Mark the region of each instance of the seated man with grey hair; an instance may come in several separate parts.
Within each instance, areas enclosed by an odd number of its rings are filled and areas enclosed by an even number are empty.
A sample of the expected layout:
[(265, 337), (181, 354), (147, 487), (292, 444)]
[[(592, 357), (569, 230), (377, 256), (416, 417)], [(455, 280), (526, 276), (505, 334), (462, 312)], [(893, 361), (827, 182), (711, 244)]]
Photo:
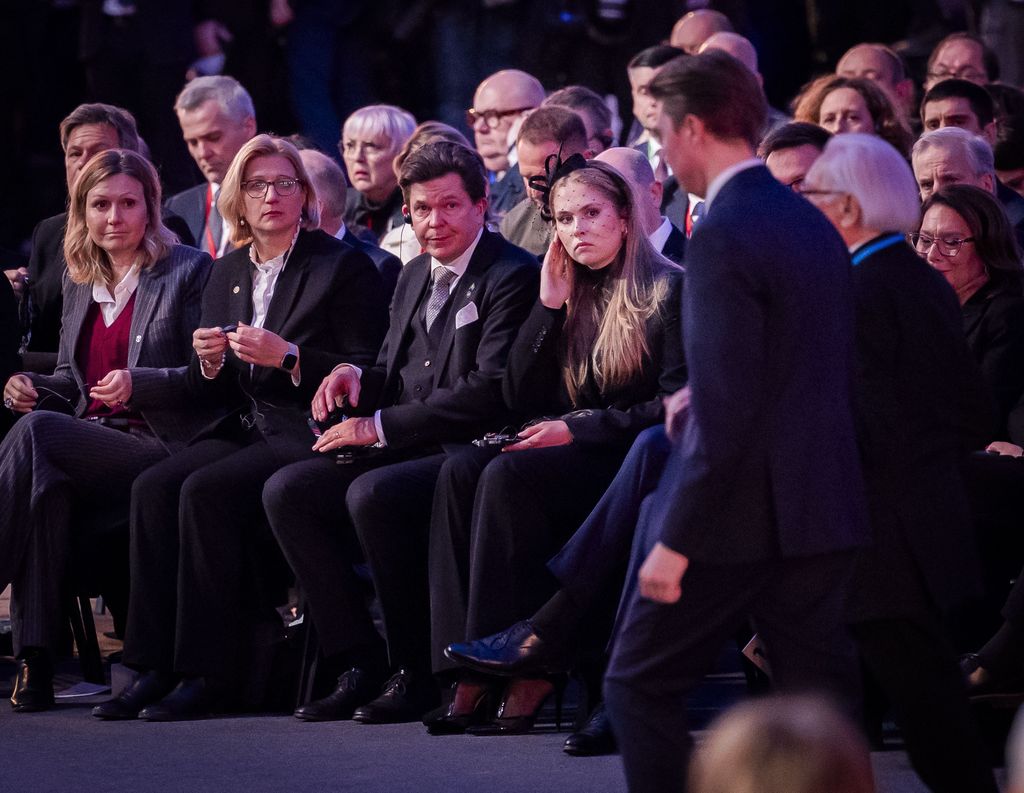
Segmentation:
[(168, 209), (184, 219), (198, 247), (208, 253), (215, 259), (232, 250), (230, 229), (226, 227), (217, 207), (219, 190), (233, 159), (242, 146), (256, 134), (257, 128), (253, 103), (248, 91), (231, 76), (216, 75), (196, 78), (188, 83), (177, 97), (174, 107), (188, 149), (206, 182), (169, 197), (165, 203)]
[(383, 280), (386, 297), (389, 303), (402, 268), (402, 262), (394, 255), (362, 240), (348, 229), (344, 220), (347, 193), (345, 175), (335, 160), (315, 149), (301, 149), (300, 157), (316, 193), (320, 208), (320, 229), (366, 254), (373, 262)]
[(989, 143), (983, 138), (959, 127), (944, 127), (924, 134), (915, 144), (912, 150), (912, 166), (922, 202), (930, 197), (934, 191), (951, 184), (967, 184), (987, 190), (997, 197), (1003, 206), (1020, 242), (1024, 245), (1024, 199), (999, 183), (996, 177), (993, 151)]
[[(28, 267), (4, 270), (20, 300), (29, 301), (22, 333), (23, 369), (48, 374), (56, 364), (63, 304), (62, 289), (66, 264), (63, 250), (67, 213), (63, 212), (39, 222), (33, 231)], [(77, 106), (60, 124), (60, 140), (63, 151), (69, 193), (79, 173), (95, 155), (116, 147), (143, 154), (143, 144), (138, 134), (135, 120), (131, 113), (119, 107), (100, 103), (90, 103)], [(193, 242), (181, 219), (165, 215), (164, 222), (187, 245)]]
[(638, 208), (642, 219), (642, 224), (654, 248), (665, 257), (679, 265), (683, 262), (687, 237), (666, 217), (660, 213), (664, 186), (656, 179), (649, 162), (642, 152), (629, 147), (613, 147), (598, 154), (594, 159), (607, 163), (621, 173), (634, 191), (640, 203)]

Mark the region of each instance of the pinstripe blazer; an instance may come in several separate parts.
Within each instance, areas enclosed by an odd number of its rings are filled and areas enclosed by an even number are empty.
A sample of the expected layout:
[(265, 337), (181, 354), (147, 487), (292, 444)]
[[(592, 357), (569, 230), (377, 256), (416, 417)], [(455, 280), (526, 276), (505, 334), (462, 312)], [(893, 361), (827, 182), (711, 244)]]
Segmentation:
[[(171, 452), (181, 447), (200, 429), (216, 417), (207, 410), (182, 402), (187, 399), (186, 372), (192, 353), (192, 334), (199, 322), (202, 292), (210, 271), (211, 259), (207, 254), (183, 245), (175, 245), (168, 255), (140, 273), (130, 331), (127, 366), (132, 376), (131, 407), (140, 412), (155, 435)], [(65, 274), (63, 293), (63, 315), (57, 366), (53, 375), (30, 374), (34, 386), (47, 388), (58, 393), (72, 405), (75, 415), (82, 415), (89, 404), (87, 387), (75, 356), (81, 332), (93, 300), (91, 284), (76, 284)], [(40, 393), (41, 408), (60, 409), (67, 404), (52, 398), (47, 404)]]

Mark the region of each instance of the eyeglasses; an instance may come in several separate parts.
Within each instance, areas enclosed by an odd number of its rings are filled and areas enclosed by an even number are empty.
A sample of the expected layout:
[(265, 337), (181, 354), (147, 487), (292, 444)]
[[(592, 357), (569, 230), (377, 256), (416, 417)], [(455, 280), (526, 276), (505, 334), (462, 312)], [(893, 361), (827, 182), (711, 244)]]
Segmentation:
[(242, 188), (251, 198), (263, 198), (272, 184), (278, 196), (289, 196), (293, 194), (303, 182), (298, 179), (279, 179), (274, 181), (256, 180), (249, 180), (241, 183)]
[(846, 195), (845, 191), (808, 188), (804, 188), (805, 181), (801, 179), (788, 186), (813, 201), (814, 197), (818, 196), (839, 195)]
[(932, 80), (943, 80), (953, 78), (966, 80), (972, 82), (987, 82), (987, 75), (983, 72), (969, 66), (965, 66), (955, 70), (944, 69), (926, 73), (927, 77)]
[(910, 240), (918, 252), (923, 256), (928, 253), (935, 244), (940, 254), (947, 257), (953, 257), (957, 255), (965, 243), (972, 242), (976, 239), (972, 237), (964, 238), (949, 238), (945, 239), (937, 238), (921, 233), (910, 233)]
[(533, 109), (532, 107), (522, 107), (518, 108), (505, 110), (491, 110), (479, 111), (472, 107), (466, 111), (466, 122), (472, 129), (482, 119), (488, 131), (496, 130), (500, 125), (503, 118), (514, 115)]

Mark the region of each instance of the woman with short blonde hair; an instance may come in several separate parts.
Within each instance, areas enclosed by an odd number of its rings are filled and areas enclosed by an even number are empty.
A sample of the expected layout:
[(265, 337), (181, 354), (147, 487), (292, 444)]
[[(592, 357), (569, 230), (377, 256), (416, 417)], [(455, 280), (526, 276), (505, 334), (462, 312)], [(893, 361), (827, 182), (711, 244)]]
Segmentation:
[(231, 241), (237, 247), (245, 246), (254, 240), (252, 230), (246, 223), (243, 191), (247, 188), (244, 181), (246, 170), (250, 162), (259, 157), (279, 155), (288, 160), (294, 168), (296, 182), (303, 195), (299, 227), (305, 229), (316, 229), (319, 224), (320, 214), (319, 205), (314, 185), (308, 176), (298, 150), (289, 140), (261, 133), (250, 140), (239, 150), (227, 172), (218, 197), (218, 209), (231, 228)]

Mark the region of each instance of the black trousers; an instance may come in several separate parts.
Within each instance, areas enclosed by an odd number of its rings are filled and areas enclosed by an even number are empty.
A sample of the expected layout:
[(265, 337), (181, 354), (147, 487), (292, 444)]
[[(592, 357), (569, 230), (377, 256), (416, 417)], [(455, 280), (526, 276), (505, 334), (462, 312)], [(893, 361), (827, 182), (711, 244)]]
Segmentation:
[(167, 450), (152, 434), (126, 433), (60, 413), (38, 410), (20, 418), (0, 446), (0, 589), (12, 584), (11, 613), (15, 653), (20, 653), (23, 647), (57, 648), (64, 629), (61, 595), (77, 516), (86, 511), (115, 511), (123, 505), (125, 513), (133, 480), (139, 472), (167, 456)]
[(306, 443), (267, 443), (257, 430), (235, 438), (213, 438), (200, 441), (147, 470), (136, 481), (132, 492), (130, 553), (132, 582), (124, 651), (125, 663), (140, 668), (173, 671), (183, 675), (234, 678), (245, 625), (247, 572), (267, 531), (262, 501), (263, 484), (277, 469), (311, 454)]
[(859, 700), (860, 680), (854, 645), (841, 620), (854, 558), (851, 552), (732, 565), (712, 565), (692, 560), (683, 580), (681, 600), (667, 606), (640, 597), (635, 574), (660, 535), (641, 515), (604, 686), (606, 702), (622, 755), (630, 793), (683, 791), (692, 743), (687, 727), (686, 710), (688, 695), (714, 666), (722, 646), (731, 639), (745, 619), (751, 617), (770, 654), (775, 682), (781, 691), (810, 691), (831, 694), (855, 713)]
[(619, 469), (627, 450), (618, 448), (570, 445), (501, 453), (473, 448), (449, 456), (439, 474), (431, 524), (430, 559), (431, 642), (434, 672), (447, 672), (453, 668), (442, 652), (449, 643), (486, 636), (503, 629), (535, 612), (559, 587), (545, 563), (586, 518)]
[(937, 615), (922, 614), (915, 616), (861, 622), (850, 626), (861, 658), (890, 701), (912, 766), (930, 790), (940, 793), (959, 791), (995, 792), (997, 788), (985, 747), (970, 709), (956, 656)]
[(426, 535), (435, 480), (444, 460), (444, 454), (386, 452), (379, 456), (337, 466), (332, 458), (305, 461), (283, 468), (268, 481), (263, 495), (270, 526), (301, 587), (319, 635), (323, 654), (333, 656), (381, 642), (367, 607), (365, 594), (354, 567), (361, 559), (361, 541), (383, 612), (392, 666), (428, 673), (427, 654)]

